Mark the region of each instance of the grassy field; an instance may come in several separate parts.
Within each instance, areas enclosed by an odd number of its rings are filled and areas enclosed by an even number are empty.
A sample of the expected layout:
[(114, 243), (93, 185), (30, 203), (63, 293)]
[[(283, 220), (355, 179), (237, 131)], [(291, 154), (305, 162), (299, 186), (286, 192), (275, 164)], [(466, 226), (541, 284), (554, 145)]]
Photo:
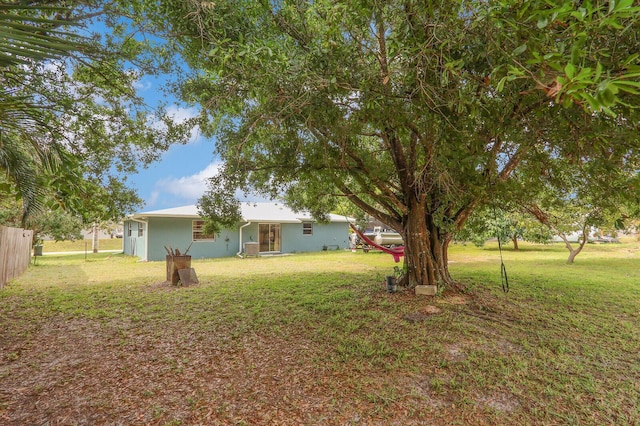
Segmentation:
[(46, 256), (0, 293), (0, 423), (12, 425), (32, 424), (285, 425), (428, 424), (567, 425), (640, 424), (640, 242), (610, 245), (589, 245), (573, 265), (566, 265), (567, 251), (560, 245), (536, 246), (525, 244), (519, 252), (507, 250), (503, 255), (509, 275), (510, 293), (501, 292), (498, 248), (454, 245), (450, 252), (452, 274), (469, 288), (464, 294), (417, 297), (407, 290), (392, 294), (385, 292), (384, 278), (395, 266), (389, 255), (374, 253), (327, 252), (268, 258), (192, 261), (201, 283), (183, 288), (165, 284), (165, 262), (142, 262), (120, 254)]
[[(67, 241), (43, 241), (43, 253), (78, 251), (92, 251), (92, 240), (88, 240)], [(111, 238), (99, 239), (99, 250), (122, 250), (123, 246), (123, 239)]]

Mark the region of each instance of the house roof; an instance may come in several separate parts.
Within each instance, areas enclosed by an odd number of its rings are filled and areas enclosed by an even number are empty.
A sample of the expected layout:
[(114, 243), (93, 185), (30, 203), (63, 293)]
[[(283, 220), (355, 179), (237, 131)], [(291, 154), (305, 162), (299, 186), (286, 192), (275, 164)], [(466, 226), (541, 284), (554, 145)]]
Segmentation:
[[(242, 202), (240, 205), (243, 221), (249, 222), (297, 223), (310, 221), (314, 220), (308, 212), (295, 212), (281, 203), (249, 202)], [(164, 217), (185, 218), (200, 219), (196, 204), (180, 207), (136, 213), (130, 216), (131, 219), (145, 219), (151, 217)], [(353, 219), (338, 215), (332, 214), (328, 214), (330, 222), (348, 222)]]

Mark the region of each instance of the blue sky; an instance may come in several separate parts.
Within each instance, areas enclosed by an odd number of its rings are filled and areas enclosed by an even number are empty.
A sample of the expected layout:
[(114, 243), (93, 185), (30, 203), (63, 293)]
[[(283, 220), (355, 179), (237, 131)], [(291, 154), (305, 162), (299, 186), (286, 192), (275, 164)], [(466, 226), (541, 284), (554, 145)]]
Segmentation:
[[(174, 207), (196, 203), (197, 199), (206, 191), (206, 179), (214, 174), (219, 162), (213, 152), (214, 148), (214, 140), (194, 132), (188, 143), (184, 145), (174, 145), (167, 151), (163, 153), (160, 160), (151, 164), (145, 169), (141, 168), (137, 174), (128, 176), (127, 181), (129, 186), (135, 188), (145, 204), (141, 211), (155, 210)], [(142, 78), (138, 85), (138, 93), (151, 105), (155, 105), (159, 100), (168, 103), (167, 111), (179, 120), (188, 118), (197, 114), (197, 108), (182, 105), (172, 98), (166, 98), (162, 89), (163, 79)]]
[[(195, 204), (207, 189), (206, 182), (207, 178), (213, 175), (219, 163), (219, 159), (213, 153), (215, 143), (213, 139), (204, 137), (195, 132), (187, 144), (183, 145), (174, 145), (167, 151), (163, 153), (160, 160), (151, 164), (146, 168), (140, 167), (138, 173), (127, 176), (127, 185), (135, 189), (145, 203), (141, 211), (156, 210), (192, 204)], [(179, 120), (195, 116), (198, 111), (197, 107), (184, 105), (172, 96), (168, 95), (163, 87), (172, 78), (168, 76), (153, 77), (144, 75), (137, 83), (137, 92), (151, 107), (155, 107), (160, 101), (166, 104), (168, 112), (173, 115)], [(93, 20), (90, 29), (99, 33), (105, 33), (109, 31), (100, 20)], [(154, 38), (150, 34), (136, 35), (141, 37)], [(240, 193), (236, 196), (243, 200)]]
[[(163, 153), (160, 160), (151, 164), (146, 168), (140, 167), (138, 173), (127, 176), (127, 185), (135, 189), (144, 203), (141, 211), (157, 210), (193, 204), (203, 195), (207, 188), (206, 182), (208, 178), (214, 175), (220, 163), (219, 159), (214, 155), (215, 139), (207, 138), (195, 131), (188, 143), (183, 145), (174, 145), (167, 151)], [(144, 76), (137, 83), (138, 94), (152, 107), (161, 101), (166, 105), (168, 112), (178, 120), (195, 116), (198, 112), (197, 106), (187, 106), (168, 94), (163, 86), (172, 78), (168, 76), (153, 77)], [(251, 195), (247, 197), (237, 190), (236, 197), (241, 201), (268, 201), (263, 198)], [(101, 33), (107, 31), (101, 22), (94, 21), (91, 28)], [(148, 34), (144, 37), (153, 37)]]
[[(151, 164), (145, 169), (141, 168), (137, 174), (128, 177), (129, 185), (137, 190), (139, 195), (145, 202), (144, 210), (154, 210), (190, 204), (194, 204), (206, 189), (206, 178), (212, 176), (215, 171), (217, 160), (213, 153), (214, 147), (214, 141), (195, 133), (186, 145), (174, 145), (167, 151), (163, 153), (160, 160)], [(179, 117), (185, 117), (195, 113), (195, 109), (176, 106), (169, 108)]]
[[(220, 164), (219, 158), (214, 154), (215, 140), (211, 138), (207, 138), (194, 131), (189, 142), (183, 145), (178, 144), (171, 146), (169, 150), (163, 153), (160, 160), (151, 164), (146, 169), (141, 167), (137, 174), (128, 176), (127, 181), (129, 186), (135, 188), (145, 204), (140, 211), (149, 211), (194, 204), (203, 195), (207, 188), (207, 179), (215, 174)], [(163, 79), (143, 78), (138, 85), (138, 94), (143, 97), (151, 106), (160, 101), (168, 103), (167, 111), (179, 121), (195, 116), (198, 111), (197, 107), (183, 105), (174, 98), (167, 98), (162, 89)], [(246, 196), (238, 190), (235, 197), (241, 201), (269, 201), (263, 198), (253, 195)]]

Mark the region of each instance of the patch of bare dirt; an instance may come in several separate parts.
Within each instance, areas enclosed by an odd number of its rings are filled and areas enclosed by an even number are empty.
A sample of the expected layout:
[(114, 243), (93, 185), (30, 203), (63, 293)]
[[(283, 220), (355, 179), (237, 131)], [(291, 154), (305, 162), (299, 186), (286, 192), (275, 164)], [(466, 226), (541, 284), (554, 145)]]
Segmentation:
[[(9, 426), (26, 425), (220, 425), (240, 424), (261, 425), (333, 425), (372, 424), (397, 425), (450, 424), (450, 420), (465, 423), (483, 424), (486, 419), (474, 417), (474, 411), (492, 407), (490, 400), (481, 400), (476, 407), (461, 409), (455, 405), (456, 395), (447, 393), (453, 378), (445, 368), (424, 369), (413, 377), (407, 377), (379, 368), (345, 365), (329, 358), (332, 351), (313, 340), (315, 336), (307, 331), (259, 334), (241, 324), (215, 325), (208, 329), (193, 327), (159, 318), (155, 321), (137, 321), (125, 317), (99, 320), (84, 318), (70, 319), (61, 315), (50, 320), (14, 321), (19, 326), (0, 331), (0, 424)], [(442, 314), (441, 309), (407, 294), (412, 313), (407, 316), (406, 321), (421, 321)], [(444, 346), (444, 358), (450, 361), (464, 361), (468, 344)], [(148, 286), (147, 291), (172, 292), (176, 289), (161, 282)], [(381, 293), (379, 297), (405, 297)], [(3, 324), (11, 324), (9, 311)]]
[(130, 324), (106, 325), (86, 320), (60, 321), (44, 325), (33, 339), (37, 344), (20, 350), (3, 347), (7, 353), (18, 354), (4, 357), (0, 366), (1, 399), (0, 420), (7, 425), (42, 424), (108, 424), (147, 424), (171, 422), (186, 424), (224, 424), (244, 421), (254, 424), (299, 424), (314, 420), (309, 415), (321, 409), (328, 401), (331, 392), (319, 392), (326, 371), (311, 368), (302, 361), (316, 355), (304, 341), (281, 341), (254, 336), (247, 336), (232, 342), (216, 339), (215, 335), (191, 334), (187, 331), (164, 326), (156, 333), (143, 332)]
[(450, 361), (461, 361), (466, 360), (467, 356), (462, 346), (458, 344), (450, 344), (448, 345), (444, 345), (445, 357)]
[(456, 305), (464, 305), (470, 302), (470, 296), (464, 295), (448, 295), (442, 299), (442, 302), (447, 304)]
[[(17, 334), (2, 342), (0, 358), (0, 424), (5, 425), (226, 425), (233, 424), (270, 425), (323, 425), (378, 424), (403, 425), (444, 424), (433, 420), (433, 414), (445, 406), (437, 402), (417, 409), (413, 396), (396, 394), (392, 377), (383, 371), (355, 372), (345, 376), (344, 370), (317, 362), (327, 355), (308, 336), (284, 337), (259, 335), (250, 332), (237, 335), (223, 331), (192, 331), (172, 323), (141, 324), (121, 318), (103, 322), (86, 319), (58, 319), (40, 324), (28, 333)], [(363, 393), (370, 395), (370, 400), (361, 398)]]
[(439, 314), (441, 313), (441, 309), (435, 306), (431, 305), (427, 305), (419, 308), (416, 312), (409, 313), (402, 316), (404, 320), (411, 323), (420, 322), (424, 321), (433, 315)]
[(494, 393), (496, 394), (480, 395), (476, 400), (478, 404), (481, 408), (488, 408), (500, 412), (511, 413), (519, 409), (521, 406), (517, 398), (513, 395), (505, 393)]

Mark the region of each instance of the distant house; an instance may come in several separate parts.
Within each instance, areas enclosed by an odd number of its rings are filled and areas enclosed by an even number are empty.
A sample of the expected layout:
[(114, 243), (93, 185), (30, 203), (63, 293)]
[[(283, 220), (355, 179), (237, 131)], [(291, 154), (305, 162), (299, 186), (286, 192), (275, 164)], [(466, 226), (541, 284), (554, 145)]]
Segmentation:
[(165, 246), (184, 252), (191, 245), (188, 254), (195, 258), (215, 258), (242, 255), (247, 247), (261, 254), (308, 252), (338, 249), (348, 247), (349, 231), (349, 223), (347, 217), (336, 215), (329, 215), (329, 223), (318, 223), (307, 213), (296, 213), (282, 204), (274, 203), (250, 203), (242, 202), (241, 207), (242, 221), (234, 229), (225, 229), (215, 235), (204, 235), (203, 230), (204, 223), (195, 205), (137, 213), (126, 218), (124, 222), (123, 249), (124, 253), (149, 261), (164, 260), (166, 256)]

